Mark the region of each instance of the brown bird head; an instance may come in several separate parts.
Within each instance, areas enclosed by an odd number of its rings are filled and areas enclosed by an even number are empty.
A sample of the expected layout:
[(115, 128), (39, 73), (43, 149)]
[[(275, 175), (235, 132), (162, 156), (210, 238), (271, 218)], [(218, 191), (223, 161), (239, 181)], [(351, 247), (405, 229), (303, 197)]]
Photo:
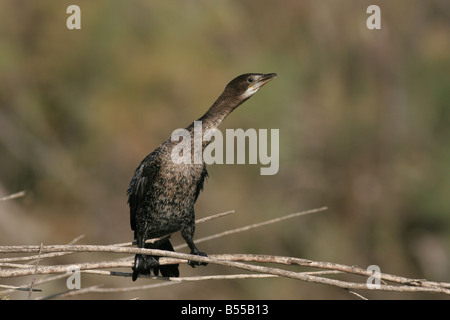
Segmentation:
[(229, 82), (224, 91), (224, 95), (231, 97), (235, 97), (241, 100), (241, 103), (248, 99), (254, 94), (265, 84), (276, 77), (278, 77), (276, 73), (263, 74), (257, 73), (246, 73), (248, 74), (243, 74), (237, 77), (230, 82)]

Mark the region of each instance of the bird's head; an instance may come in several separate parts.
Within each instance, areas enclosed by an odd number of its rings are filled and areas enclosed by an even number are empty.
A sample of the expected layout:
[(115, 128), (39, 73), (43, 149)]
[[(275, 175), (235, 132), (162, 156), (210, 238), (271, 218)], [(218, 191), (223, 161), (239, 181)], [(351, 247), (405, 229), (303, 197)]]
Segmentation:
[(202, 121), (207, 121), (209, 128), (217, 128), (227, 115), (248, 99), (260, 89), (264, 85), (276, 77), (278, 77), (276, 73), (263, 74), (259, 73), (246, 73), (248, 74), (243, 74), (237, 77), (228, 83), (223, 92), (210, 108), (199, 120)]
[(257, 73), (247, 73), (239, 76), (232, 80), (226, 87), (224, 93), (227, 95), (236, 97), (243, 101), (247, 100), (249, 98), (254, 94), (265, 84), (276, 77), (278, 77), (276, 73), (263, 74)]

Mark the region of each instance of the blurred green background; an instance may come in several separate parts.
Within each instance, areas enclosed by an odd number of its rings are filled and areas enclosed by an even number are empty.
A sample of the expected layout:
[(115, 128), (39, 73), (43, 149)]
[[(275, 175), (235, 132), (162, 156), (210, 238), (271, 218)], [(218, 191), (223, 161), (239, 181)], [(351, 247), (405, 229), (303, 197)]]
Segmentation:
[[(138, 163), (176, 129), (185, 127), (203, 114), (233, 77), (246, 72), (277, 72), (279, 76), (228, 117), (221, 128), (280, 129), (280, 170), (275, 176), (260, 176), (260, 165), (209, 165), (210, 177), (196, 205), (197, 218), (234, 209), (236, 214), (197, 226), (196, 238), (303, 210), (328, 206), (327, 211), (200, 244), (200, 249), (209, 253), (259, 253), (300, 257), (360, 266), (379, 265), (383, 273), (450, 282), (450, 156), (449, 139), (450, 87), (450, 1), (431, 0), (365, 1), (358, 0), (292, 1), (120, 1), (0, 0), (0, 196), (26, 189), (26, 197), (0, 203), (0, 244), (64, 244), (85, 233), (84, 244), (107, 244), (132, 241), (125, 191)], [(341, 289), (283, 279), (189, 282), (151, 290), (109, 295), (89, 295), (82, 298), (206, 299), (351, 299), (355, 297)], [(132, 286), (132, 280), (84, 275), (82, 286), (102, 283), (106, 287)], [(368, 30), (366, 8), (373, 3), (381, 7), (382, 30)], [(73, 3), (81, 7), (81, 30), (66, 29), (67, 7)], [(227, 274), (237, 271), (215, 266), (195, 269), (182, 265), (181, 275)], [(368, 298), (441, 298), (437, 295), (362, 292)], [(65, 280), (45, 286), (42, 296), (65, 290)], [(77, 262), (76, 258), (68, 256), (57, 263)], [(13, 293), (9, 298), (23, 298), (24, 293)], [(174, 244), (184, 243), (176, 234)]]

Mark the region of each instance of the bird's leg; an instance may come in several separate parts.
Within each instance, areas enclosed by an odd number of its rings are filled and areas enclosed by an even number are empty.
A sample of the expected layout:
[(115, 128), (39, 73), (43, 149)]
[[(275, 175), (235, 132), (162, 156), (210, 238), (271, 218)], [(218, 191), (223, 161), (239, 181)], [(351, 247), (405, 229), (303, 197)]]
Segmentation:
[[(181, 232), (182, 235), (189, 247), (191, 251), (190, 254), (196, 255), (203, 256), (207, 257), (207, 253), (199, 251), (194, 242), (193, 241), (193, 236), (195, 228), (195, 225), (182, 229)], [(202, 266), (206, 266), (208, 264), (204, 262), (200, 262), (189, 260), (188, 263), (193, 268), (200, 265)]]
[[(152, 269), (154, 274), (154, 275), (158, 275), (159, 271), (159, 264), (158, 257), (153, 256), (149, 255), (136, 254), (135, 257), (134, 266), (131, 268), (133, 269), (132, 280), (135, 281), (139, 274), (151, 274)], [(145, 248), (145, 239), (141, 238), (137, 238), (137, 244), (139, 248)]]
[[(202, 256), (207, 257), (207, 254), (204, 252), (199, 251), (198, 249), (192, 240), (192, 238), (189, 242), (188, 240), (187, 243), (191, 250), (190, 254)], [(188, 263), (193, 268), (200, 265), (201, 266), (205, 266), (208, 264), (205, 262), (199, 262), (191, 260), (189, 260)]]

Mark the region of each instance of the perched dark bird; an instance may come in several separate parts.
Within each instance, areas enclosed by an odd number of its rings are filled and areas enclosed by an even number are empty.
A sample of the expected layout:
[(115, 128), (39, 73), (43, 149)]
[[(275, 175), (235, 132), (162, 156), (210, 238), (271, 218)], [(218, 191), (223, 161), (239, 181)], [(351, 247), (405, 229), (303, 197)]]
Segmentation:
[[(127, 191), (130, 210), (130, 223), (139, 248), (153, 248), (174, 251), (168, 236), (152, 244), (145, 244), (147, 239), (163, 237), (180, 230), (183, 238), (187, 243), (193, 255), (207, 256), (204, 252), (199, 251), (193, 241), (195, 222), (194, 205), (203, 186), (205, 179), (208, 175), (205, 163), (175, 163), (172, 157), (172, 150), (179, 142), (168, 139), (144, 159), (136, 170)], [(238, 76), (229, 83), (223, 92), (210, 108), (198, 121), (202, 123), (202, 133), (209, 129), (215, 130), (232, 111), (258, 91), (265, 84), (277, 76), (275, 73), (267, 74), (250, 73)], [(152, 271), (156, 276), (160, 270), (162, 276), (179, 277), (178, 265), (159, 265), (158, 256), (136, 254), (133, 269), (133, 281), (141, 274), (148, 274)], [(202, 151), (210, 141), (205, 141), (200, 137), (194, 137), (194, 122), (186, 129), (192, 137), (193, 145), (195, 139), (202, 139)], [(193, 267), (205, 264), (192, 261), (188, 262)]]

